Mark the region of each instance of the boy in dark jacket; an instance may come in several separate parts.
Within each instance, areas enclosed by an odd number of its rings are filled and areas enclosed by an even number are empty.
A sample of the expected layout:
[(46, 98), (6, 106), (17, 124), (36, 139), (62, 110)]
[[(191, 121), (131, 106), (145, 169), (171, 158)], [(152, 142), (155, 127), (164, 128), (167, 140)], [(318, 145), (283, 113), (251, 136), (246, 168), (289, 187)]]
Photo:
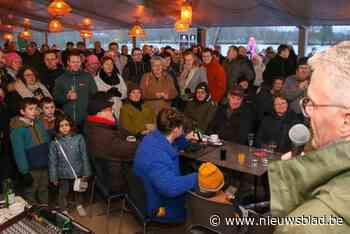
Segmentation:
[(23, 175), (23, 182), (25, 187), (23, 196), (31, 203), (47, 204), (48, 200), (48, 173), (47, 169), (48, 163), (48, 147), (49, 137), (43, 125), (37, 118), (37, 100), (33, 98), (24, 98), (20, 103), (20, 115), (13, 118), (10, 123), (11, 132), (10, 135), (15, 160), (20, 173)]

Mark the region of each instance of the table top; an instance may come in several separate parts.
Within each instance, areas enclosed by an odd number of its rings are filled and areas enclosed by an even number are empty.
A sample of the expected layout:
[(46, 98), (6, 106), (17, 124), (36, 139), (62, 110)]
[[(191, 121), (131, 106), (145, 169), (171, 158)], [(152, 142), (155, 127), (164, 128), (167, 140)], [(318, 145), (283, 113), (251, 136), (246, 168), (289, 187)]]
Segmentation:
[(205, 155), (214, 151), (217, 150), (218, 147), (217, 146), (203, 145), (203, 148), (202, 148), (195, 152), (189, 152), (183, 151), (181, 152), (181, 156), (185, 156), (184, 157), (196, 160), (198, 160)]
[[(212, 162), (218, 166), (237, 171), (257, 176), (262, 176), (267, 170), (266, 164), (264, 165), (263, 159), (268, 158), (268, 163), (272, 160), (276, 160), (280, 159), (280, 154), (278, 153), (273, 154), (269, 153), (269, 157), (256, 157), (253, 153), (259, 149), (253, 148), (249, 148), (248, 146), (242, 145), (237, 144), (229, 142), (225, 142), (224, 146), (218, 147), (211, 147), (211, 150), (201, 155), (202, 156), (195, 159), (204, 162)], [(238, 156), (239, 153), (243, 153), (245, 156), (245, 161), (241, 164), (239, 163)], [(226, 149), (226, 160), (221, 160), (221, 149)], [(252, 163), (252, 159), (257, 159), (257, 163)]]

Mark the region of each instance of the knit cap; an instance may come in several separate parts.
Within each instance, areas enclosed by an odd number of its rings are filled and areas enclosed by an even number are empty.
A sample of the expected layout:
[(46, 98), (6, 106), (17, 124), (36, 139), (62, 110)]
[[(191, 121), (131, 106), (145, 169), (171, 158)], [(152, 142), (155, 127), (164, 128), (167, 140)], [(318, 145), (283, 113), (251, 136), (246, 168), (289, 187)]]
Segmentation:
[(87, 55), (86, 62), (87, 64), (96, 63), (100, 63), (100, 62), (97, 56), (95, 55), (89, 55), (88, 57)]
[(5, 57), (5, 62), (7, 66), (10, 66), (13, 61), (18, 60), (18, 61), (22, 61), (22, 58), (15, 52), (8, 52), (10, 53), (6, 53), (4, 57)]
[(224, 185), (224, 178), (223, 174), (218, 167), (213, 164), (213, 163), (208, 162), (202, 164), (199, 169), (198, 176), (198, 184), (201, 192), (216, 192), (220, 190)]

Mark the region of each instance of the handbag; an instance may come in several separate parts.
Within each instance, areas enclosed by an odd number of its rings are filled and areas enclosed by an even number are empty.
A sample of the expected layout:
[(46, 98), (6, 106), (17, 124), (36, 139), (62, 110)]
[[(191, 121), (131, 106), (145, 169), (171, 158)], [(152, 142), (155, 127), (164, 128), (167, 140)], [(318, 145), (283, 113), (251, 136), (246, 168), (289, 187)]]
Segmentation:
[(57, 139), (55, 139), (56, 142), (63, 156), (67, 162), (72, 171), (73, 174), (75, 178), (73, 188), (74, 191), (79, 192), (84, 192), (87, 190), (88, 186), (88, 182), (83, 178), (79, 178), (76, 173), (69, 160), (61, 144), (59, 143)]

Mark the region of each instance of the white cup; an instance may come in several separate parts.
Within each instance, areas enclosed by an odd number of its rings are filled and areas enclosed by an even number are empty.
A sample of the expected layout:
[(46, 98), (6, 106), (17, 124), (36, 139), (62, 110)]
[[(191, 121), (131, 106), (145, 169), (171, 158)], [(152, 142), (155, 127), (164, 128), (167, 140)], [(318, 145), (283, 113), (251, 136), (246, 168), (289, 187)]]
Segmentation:
[(210, 135), (210, 138), (209, 138), (211, 142), (215, 142), (219, 141), (219, 137), (218, 134), (214, 134)]

